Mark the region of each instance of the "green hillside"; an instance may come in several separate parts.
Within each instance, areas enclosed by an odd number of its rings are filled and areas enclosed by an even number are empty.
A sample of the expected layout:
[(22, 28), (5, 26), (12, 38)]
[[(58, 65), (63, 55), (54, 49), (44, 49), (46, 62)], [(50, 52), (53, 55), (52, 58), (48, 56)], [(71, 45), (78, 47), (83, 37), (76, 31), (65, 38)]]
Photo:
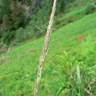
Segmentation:
[[(50, 43), (49, 52), (46, 62), (45, 68), (43, 74), (42, 80), (41, 81), (40, 96), (90, 96), (90, 94), (96, 95), (96, 44), (96, 12), (92, 14), (88, 15), (74, 22), (61, 27), (56, 32), (52, 33), (52, 38)], [(0, 96), (32, 96), (32, 91), (34, 80), (35, 80), (37, 67), (40, 54), (42, 49), (44, 37), (41, 38), (34, 41), (28, 41), (14, 48), (9, 50), (6, 54), (2, 54), (0, 57)]]

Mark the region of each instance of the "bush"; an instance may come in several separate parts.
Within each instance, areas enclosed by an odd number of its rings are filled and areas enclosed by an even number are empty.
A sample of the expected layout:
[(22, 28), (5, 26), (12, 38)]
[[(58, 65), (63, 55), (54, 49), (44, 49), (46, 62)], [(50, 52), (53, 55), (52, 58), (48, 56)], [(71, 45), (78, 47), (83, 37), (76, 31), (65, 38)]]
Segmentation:
[[(89, 51), (87, 52), (89, 53), (84, 52), (86, 53), (81, 53), (81, 51), (78, 51), (82, 49), (78, 48), (77, 48), (73, 50), (67, 51), (65, 51), (61, 52), (54, 56), (52, 57), (55, 57), (53, 61), (51, 62), (54, 67), (55, 75), (56, 73), (61, 82), (61, 79), (62, 81), (63, 79), (62, 84), (59, 89), (58, 87), (57, 95), (55, 96), (87, 96), (89, 93), (86, 91), (91, 91), (95, 96), (96, 92), (95, 84), (96, 80), (96, 75), (95, 73), (96, 67), (94, 67), (96, 63), (95, 58), (92, 57), (96, 57), (95, 55), (96, 55), (95, 49), (96, 51), (96, 46), (94, 46), (94, 49)], [(87, 86), (90, 86), (91, 90), (87, 88), (90, 88)], [(58, 74), (61, 74), (59, 77)], [(93, 84), (91, 83), (92, 81), (93, 83)], [(55, 81), (54, 82), (57, 84)]]
[(14, 32), (16, 33), (15, 37), (15, 43), (18, 43), (26, 40), (33, 39), (34, 35), (32, 29), (32, 27), (31, 26), (27, 26), (27, 28), (26, 29), (22, 28), (20, 28)]
[(90, 3), (89, 5), (88, 3), (86, 10), (86, 14), (88, 14), (92, 13), (96, 11), (96, 4), (94, 3)]

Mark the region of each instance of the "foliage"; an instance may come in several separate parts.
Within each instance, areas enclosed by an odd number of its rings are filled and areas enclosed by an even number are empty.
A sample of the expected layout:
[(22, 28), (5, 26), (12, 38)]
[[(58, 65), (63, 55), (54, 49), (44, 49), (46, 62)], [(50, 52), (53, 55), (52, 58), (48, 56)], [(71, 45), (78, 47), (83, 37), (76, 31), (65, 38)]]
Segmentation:
[[(27, 25), (29, 21), (27, 20), (29, 20), (29, 16), (28, 15), (29, 9), (27, 8), (29, 8), (24, 2), (23, 5), (21, 1), (23, 0), (20, 1), (16, 0), (6, 0), (8, 1), (4, 0), (1, 0), (1, 4), (0, 8), (1, 6), (0, 13), (0, 36), (1, 34), (0, 39), (3, 38), (2, 40), (5, 40), (2, 42), (7, 43), (11, 44), (10, 43), (10, 41), (12, 41), (15, 36), (15, 32), (12, 31), (16, 31), (19, 27), (25, 27), (26, 23)], [(8, 37), (8, 41), (7, 39)]]
[[(0, 13), (0, 35), (1, 33), (0, 39), (5, 41), (1, 41), (7, 44), (10, 44), (13, 40), (13, 38), (15, 42), (16, 40), (15, 36), (16, 37), (17, 36), (19, 28), (22, 29), (20, 28), (25, 29), (21, 31), (25, 32), (24, 30), (27, 30), (26, 27), (31, 25), (32, 29), (32, 34), (30, 34), (31, 39), (32, 38), (36, 37), (36, 38), (40, 37), (45, 34), (48, 23), (49, 17), (50, 11), (51, 13), (52, 1), (50, 0), (40, 0), (42, 1), (36, 0), (27, 0), (29, 1), (21, 0), (0, 0), (2, 3), (0, 5), (1, 6)], [(76, 1), (74, 0), (60, 0), (59, 2), (58, 0), (57, 8), (56, 17), (59, 14), (64, 13), (71, 7), (70, 4), (74, 4), (72, 3)], [(30, 38), (28, 37), (27, 37), (29, 33), (30, 32), (26, 31), (26, 35), (26, 39), (21, 37), (21, 40), (19, 41), (23, 41), (27, 40), (27, 38)], [(25, 33), (20, 32), (22, 33), (19, 34), (25, 34)], [(11, 39), (10, 36), (10, 34), (11, 35)], [(9, 38), (8, 40), (6, 39)], [(34, 37), (33, 35), (34, 33)], [(12, 33), (12, 36), (11, 34)]]
[[(73, 22), (82, 18), (82, 17), (88, 15), (86, 14), (91, 14), (95, 12), (96, 12), (96, 4), (94, 3), (90, 3), (85, 6), (81, 8), (81, 7), (78, 9), (79, 8), (75, 9), (74, 10), (74, 11), (69, 12), (63, 16), (62, 15), (62, 14), (57, 17), (59, 18), (56, 18), (55, 23), (55, 27), (58, 28), (65, 25)], [(61, 17), (61, 18), (60, 19), (60, 17)]]
[[(60, 28), (60, 29), (53, 33), (51, 42), (50, 43), (49, 54), (47, 58), (45, 64), (46, 62), (45, 68), (43, 73), (43, 77), (41, 82), (40, 95), (41, 96), (69, 96), (88, 96), (90, 92), (91, 93), (96, 96), (96, 57), (96, 30), (96, 12), (92, 14), (88, 15), (77, 21)], [(41, 39), (35, 40), (36, 41), (31, 40), (25, 43), (25, 42), (18, 46), (12, 49), (9, 49), (7, 53), (0, 56), (0, 87), (0, 95), (3, 96), (12, 96), (19, 95), (32, 96), (32, 89), (34, 85), (34, 79), (35, 81), (37, 67), (39, 55), (40, 55), (43, 43), (43, 38), (39, 38)]]

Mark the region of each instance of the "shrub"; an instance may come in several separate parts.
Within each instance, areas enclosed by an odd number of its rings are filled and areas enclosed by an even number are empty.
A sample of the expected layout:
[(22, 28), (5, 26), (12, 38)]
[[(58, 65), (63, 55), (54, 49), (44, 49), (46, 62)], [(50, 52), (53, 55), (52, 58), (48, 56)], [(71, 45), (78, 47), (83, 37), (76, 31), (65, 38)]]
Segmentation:
[(89, 5), (88, 3), (86, 10), (86, 14), (88, 14), (92, 13), (96, 11), (96, 4), (94, 3), (90, 3)]
[[(54, 76), (56, 75), (57, 76), (59, 80), (58, 79), (58, 83), (57, 83), (55, 79), (54, 81), (58, 88), (57, 95), (55, 96), (85, 96), (89, 95), (88, 91), (94, 95), (96, 94), (96, 73), (95, 75), (96, 71), (96, 61), (95, 56), (96, 58), (96, 51), (95, 53), (96, 48), (95, 44), (88, 38), (85, 42), (82, 43), (77, 47), (73, 49), (73, 48), (68, 51), (69, 50), (65, 50), (61, 52), (61, 51), (56, 54), (54, 55), (56, 56), (51, 56), (55, 58), (53, 59), (53, 58), (48, 61), (52, 60), (50, 63), (50, 69), (51, 67), (53, 68)], [(59, 87), (58, 84), (62, 84)], [(90, 86), (90, 90), (89, 88)], [(91, 45), (93, 46), (90, 46)]]

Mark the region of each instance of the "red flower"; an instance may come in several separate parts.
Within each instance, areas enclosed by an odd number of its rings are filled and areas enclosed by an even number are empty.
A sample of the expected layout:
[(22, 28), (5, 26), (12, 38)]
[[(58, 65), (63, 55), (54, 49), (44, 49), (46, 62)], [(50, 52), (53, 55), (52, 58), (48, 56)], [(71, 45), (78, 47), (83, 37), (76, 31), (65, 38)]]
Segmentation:
[(78, 41), (82, 42), (83, 41), (86, 39), (85, 36), (82, 35), (78, 37)]

